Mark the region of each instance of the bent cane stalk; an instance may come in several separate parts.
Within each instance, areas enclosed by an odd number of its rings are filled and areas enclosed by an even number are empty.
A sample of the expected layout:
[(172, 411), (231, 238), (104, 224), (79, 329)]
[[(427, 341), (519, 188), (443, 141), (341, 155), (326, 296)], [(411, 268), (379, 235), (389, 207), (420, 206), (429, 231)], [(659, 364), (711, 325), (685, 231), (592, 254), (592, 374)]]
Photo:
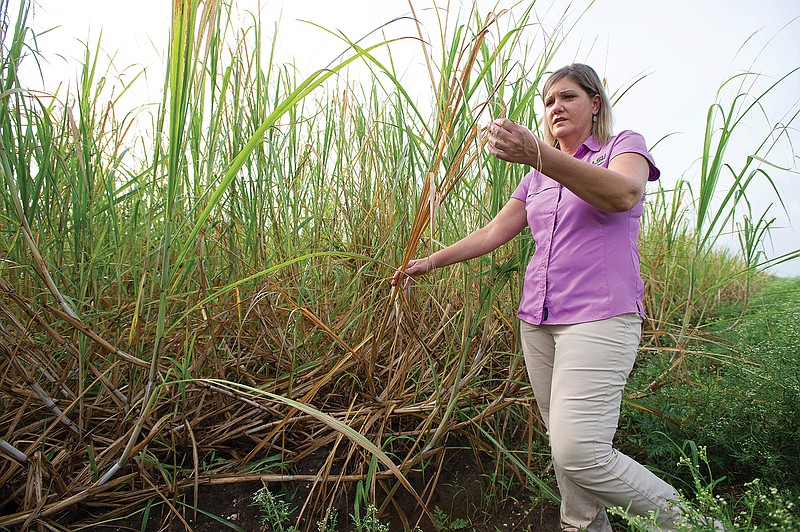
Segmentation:
[(24, 211), (14, 177), (13, 177), (5, 147), (0, 147), (0, 162), (5, 180), (11, 194), (11, 201), (15, 208), (19, 223), (21, 227), (25, 241), (34, 260), (33, 266), (35, 270), (45, 283), (51, 293), (62, 308), (70, 317), (77, 319), (75, 312), (62, 295), (52, 278), (49, 272), (46, 264), (40, 253), (35, 241), (26, 217)]

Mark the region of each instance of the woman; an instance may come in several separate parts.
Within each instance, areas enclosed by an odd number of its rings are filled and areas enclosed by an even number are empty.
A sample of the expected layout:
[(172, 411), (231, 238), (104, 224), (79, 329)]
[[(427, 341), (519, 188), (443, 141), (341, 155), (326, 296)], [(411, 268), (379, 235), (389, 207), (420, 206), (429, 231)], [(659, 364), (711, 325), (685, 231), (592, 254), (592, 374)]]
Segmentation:
[[(641, 335), (643, 283), (640, 276), (637, 240), (646, 182), (660, 176), (640, 134), (627, 131), (611, 136), (611, 105), (597, 74), (589, 65), (573, 64), (554, 72), (544, 85), (545, 142), (511, 120), (497, 119), (489, 128), (488, 152), (502, 160), (528, 165), (535, 169), (525, 175), (509, 201), (488, 224), (459, 241), (424, 258), (411, 260), (405, 269), (406, 287), (412, 277), (490, 252), (530, 226), (537, 246), (526, 272), (518, 316), (525, 363), (538, 406), (549, 435), (555, 471), (562, 499), (561, 514), (562, 530), (611, 531), (604, 507), (620, 506), (637, 515), (657, 514), (660, 527), (670, 528), (679, 515), (676, 490), (640, 464), (612, 448), (624, 386), (633, 365)], [(397, 284), (404, 272), (396, 272), (391, 284)]]

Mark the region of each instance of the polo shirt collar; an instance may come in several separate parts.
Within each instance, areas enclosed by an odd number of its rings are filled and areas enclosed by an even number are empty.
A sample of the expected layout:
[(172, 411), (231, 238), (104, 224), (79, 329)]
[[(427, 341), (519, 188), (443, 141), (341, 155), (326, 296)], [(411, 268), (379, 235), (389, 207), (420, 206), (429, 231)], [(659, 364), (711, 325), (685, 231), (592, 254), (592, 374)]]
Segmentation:
[(591, 135), (584, 141), (583, 145), (587, 147), (590, 151), (597, 152), (602, 148), (602, 144), (597, 141), (593, 135)]
[(595, 139), (593, 135), (590, 135), (581, 145), (578, 149), (574, 156), (578, 158), (583, 158), (590, 152), (597, 153), (602, 148), (602, 144), (601, 144)]

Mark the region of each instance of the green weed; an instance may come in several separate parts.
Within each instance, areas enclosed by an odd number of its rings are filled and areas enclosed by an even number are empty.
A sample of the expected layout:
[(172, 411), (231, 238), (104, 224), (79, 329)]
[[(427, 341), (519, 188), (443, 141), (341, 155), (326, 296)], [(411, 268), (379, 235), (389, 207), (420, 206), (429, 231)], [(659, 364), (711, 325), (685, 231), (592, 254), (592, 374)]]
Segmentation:
[(385, 523), (381, 523), (377, 516), (377, 508), (371, 504), (366, 507), (366, 514), (363, 518), (357, 515), (350, 516), (357, 532), (390, 532), (389, 524)]
[[(792, 495), (787, 491), (763, 485), (759, 478), (745, 484), (743, 493), (724, 496), (714, 492), (720, 487), (722, 478), (714, 478), (709, 465), (707, 450), (703, 447), (698, 447), (690, 441), (684, 444), (678, 466), (687, 470), (692, 480), (692, 487), (689, 493), (682, 492), (680, 498), (683, 520), (676, 525), (676, 530), (684, 532), (715, 531), (722, 527), (726, 530), (740, 530), (744, 531), (767, 530), (781, 531), (797, 529), (800, 524), (800, 510), (797, 505), (797, 497)], [(657, 515), (643, 517), (630, 515), (623, 508), (611, 508), (608, 512), (623, 518), (629, 527), (629, 531), (643, 532), (654, 529), (657, 524)]]
[(274, 494), (266, 487), (261, 487), (253, 496), (253, 500), (252, 505), (258, 507), (261, 514), (261, 524), (269, 526), (269, 530), (280, 532), (298, 532), (294, 525), (285, 525), (295, 510), (291, 503), (282, 499), (282, 494)]
[(434, 509), (432, 513), (437, 529), (442, 532), (453, 532), (468, 529), (470, 525), (469, 521), (463, 518), (453, 518), (446, 512), (437, 506)]
[(317, 532), (338, 532), (338, 516), (337, 512), (335, 508), (330, 507), (326, 509), (325, 514), (322, 519), (317, 522)]

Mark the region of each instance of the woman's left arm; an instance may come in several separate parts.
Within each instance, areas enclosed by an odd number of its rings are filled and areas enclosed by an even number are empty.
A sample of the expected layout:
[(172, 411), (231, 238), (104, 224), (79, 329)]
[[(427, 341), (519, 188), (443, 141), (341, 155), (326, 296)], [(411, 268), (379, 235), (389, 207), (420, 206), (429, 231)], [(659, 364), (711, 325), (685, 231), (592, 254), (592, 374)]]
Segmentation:
[(528, 129), (508, 119), (498, 119), (489, 128), (492, 139), (487, 145), (489, 153), (503, 160), (528, 165), (565, 186), (583, 200), (597, 208), (606, 212), (624, 212), (632, 209), (639, 201), (644, 193), (649, 173), (649, 164), (645, 157), (636, 153), (625, 153), (615, 156), (605, 168), (582, 161), (542, 142)]

